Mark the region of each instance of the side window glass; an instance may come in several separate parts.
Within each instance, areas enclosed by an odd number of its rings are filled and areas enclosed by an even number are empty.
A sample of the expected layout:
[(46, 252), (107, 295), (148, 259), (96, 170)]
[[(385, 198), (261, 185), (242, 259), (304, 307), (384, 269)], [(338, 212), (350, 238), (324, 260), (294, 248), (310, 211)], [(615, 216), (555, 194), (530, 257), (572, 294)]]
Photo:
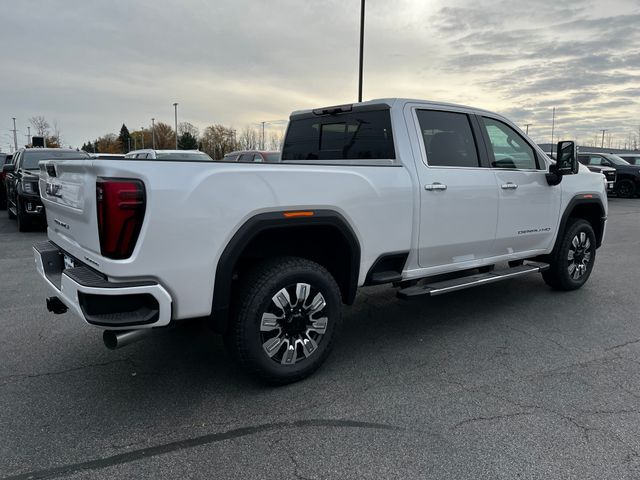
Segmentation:
[(136, 157), (138, 159), (145, 159), (147, 158), (147, 154), (145, 153), (139, 153), (141, 154), (137, 154)]
[(602, 158), (598, 156), (593, 156), (589, 157), (589, 165), (594, 165), (598, 166), (602, 165)]
[(238, 162), (253, 162), (253, 154), (242, 154), (239, 158)]
[(536, 155), (532, 147), (513, 129), (507, 125), (497, 120), (485, 117), (482, 117), (482, 122), (489, 138), (494, 159), (490, 162), (494, 168), (527, 169), (537, 169)]
[(253, 161), (258, 163), (262, 163), (264, 161), (261, 155), (259, 154), (255, 154), (254, 157)]
[(461, 113), (447, 112), (431, 110), (417, 110), (417, 117), (423, 137), (428, 166), (470, 167), (474, 168), (480, 166), (476, 145), (468, 115)]

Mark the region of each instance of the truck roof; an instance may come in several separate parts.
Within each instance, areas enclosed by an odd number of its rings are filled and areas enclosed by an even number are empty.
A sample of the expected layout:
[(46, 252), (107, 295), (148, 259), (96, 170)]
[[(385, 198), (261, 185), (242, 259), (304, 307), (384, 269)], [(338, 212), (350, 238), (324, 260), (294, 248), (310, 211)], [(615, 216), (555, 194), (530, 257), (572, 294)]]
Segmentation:
[(391, 108), (408, 103), (417, 103), (432, 106), (453, 107), (480, 112), (490, 113), (494, 115), (497, 113), (475, 107), (459, 104), (422, 99), (404, 98), (380, 98), (359, 102), (355, 102), (351, 104), (346, 104), (324, 107), (313, 109), (298, 110), (291, 113), (291, 117), (298, 116), (306, 116), (319, 111), (329, 111), (341, 108), (354, 107), (363, 108), (384, 105)]

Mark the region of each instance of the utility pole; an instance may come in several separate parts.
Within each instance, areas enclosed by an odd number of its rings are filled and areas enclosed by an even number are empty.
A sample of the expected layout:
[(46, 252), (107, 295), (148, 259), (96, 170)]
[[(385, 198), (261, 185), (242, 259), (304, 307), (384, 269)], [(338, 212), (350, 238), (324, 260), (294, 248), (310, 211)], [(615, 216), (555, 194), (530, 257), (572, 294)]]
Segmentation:
[(604, 142), (605, 132), (607, 132), (607, 130), (605, 129), (601, 129), (602, 133), (601, 148), (604, 148)]
[(32, 139), (30, 130), (30, 126), (27, 126), (28, 132), (28, 144), (31, 145), (32, 143)]
[(134, 134), (133, 138), (134, 140), (134, 150), (137, 150), (137, 138)]
[(141, 139), (142, 145), (142, 149), (146, 148), (144, 146), (144, 127), (141, 127), (141, 132), (142, 136)]
[(554, 145), (553, 144), (554, 136), (555, 118), (555, 107), (553, 107), (552, 122), (551, 142), (551, 152), (553, 155), (553, 149)]
[(526, 125), (525, 123), (526, 131), (527, 136), (529, 132), (529, 126), (533, 125), (529, 123), (527, 123)]
[(177, 109), (178, 103), (173, 103), (174, 108), (175, 122), (175, 149), (178, 150), (178, 122)]
[(156, 149), (155, 130), (155, 120), (156, 119), (152, 118), (152, 145), (154, 150)]
[(262, 134), (261, 149), (264, 150), (265, 150), (265, 121), (262, 121)]
[(131, 150), (131, 136), (129, 135), (128, 139), (127, 137), (128, 143), (128, 152), (132, 151)]
[(13, 134), (15, 151), (19, 150), (18, 149), (17, 137), (16, 124), (16, 118), (14, 117), (12, 117), (13, 123)]
[(360, 37), (359, 60), (359, 72), (358, 95), (358, 102), (362, 102), (363, 71), (363, 59), (364, 37), (364, 32), (365, 10), (365, 0), (361, 0), (361, 7), (360, 30)]

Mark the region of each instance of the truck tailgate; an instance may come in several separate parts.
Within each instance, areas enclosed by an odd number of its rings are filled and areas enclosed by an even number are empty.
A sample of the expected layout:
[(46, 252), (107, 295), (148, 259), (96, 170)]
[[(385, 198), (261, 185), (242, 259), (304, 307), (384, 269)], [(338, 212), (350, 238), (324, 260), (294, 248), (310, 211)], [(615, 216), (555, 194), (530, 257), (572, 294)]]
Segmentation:
[(50, 239), (76, 256), (82, 259), (82, 252), (87, 250), (99, 254), (100, 246), (97, 224), (96, 203), (96, 174), (93, 166), (94, 160), (71, 161), (40, 162), (40, 192), (45, 207)]

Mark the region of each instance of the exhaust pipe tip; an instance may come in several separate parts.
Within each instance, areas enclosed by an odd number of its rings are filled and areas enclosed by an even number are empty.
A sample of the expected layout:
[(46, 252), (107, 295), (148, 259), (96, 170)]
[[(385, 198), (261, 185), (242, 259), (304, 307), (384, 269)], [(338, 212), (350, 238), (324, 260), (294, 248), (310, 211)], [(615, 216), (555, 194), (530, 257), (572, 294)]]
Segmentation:
[(103, 333), (103, 341), (106, 347), (111, 350), (115, 350), (140, 340), (150, 333), (150, 329), (140, 329), (136, 330), (127, 330), (121, 331), (105, 330)]
[(47, 310), (55, 314), (65, 314), (68, 310), (68, 308), (58, 297), (54, 296), (52, 297), (47, 297), (46, 302)]

